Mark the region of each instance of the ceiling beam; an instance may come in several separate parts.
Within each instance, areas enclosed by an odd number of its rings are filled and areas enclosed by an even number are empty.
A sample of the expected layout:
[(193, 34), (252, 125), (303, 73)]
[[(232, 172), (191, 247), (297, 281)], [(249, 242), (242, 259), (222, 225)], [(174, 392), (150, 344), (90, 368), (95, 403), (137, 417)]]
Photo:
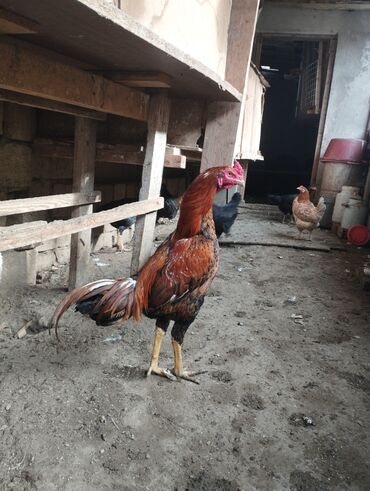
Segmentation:
[(49, 59), (34, 49), (29, 49), (3, 40), (0, 44), (0, 88), (16, 92), (102, 112), (139, 120), (146, 121), (148, 117), (149, 96), (143, 93), (118, 84), (97, 75), (92, 74), (66, 64)]
[(19, 93), (6, 90), (0, 88), (0, 101), (8, 102), (46, 110), (75, 116), (79, 116), (91, 119), (94, 119), (102, 121), (106, 120), (106, 113), (95, 111), (90, 109), (79, 107), (57, 101), (44, 99), (26, 94)]
[(107, 72), (104, 72), (104, 76), (116, 82), (130, 87), (147, 88), (171, 88), (171, 77), (165, 73), (159, 72), (138, 72), (116, 71), (111, 71)]
[(38, 28), (38, 24), (37, 23), (26, 18), (4, 9), (0, 7), (0, 34), (29, 34), (36, 33)]

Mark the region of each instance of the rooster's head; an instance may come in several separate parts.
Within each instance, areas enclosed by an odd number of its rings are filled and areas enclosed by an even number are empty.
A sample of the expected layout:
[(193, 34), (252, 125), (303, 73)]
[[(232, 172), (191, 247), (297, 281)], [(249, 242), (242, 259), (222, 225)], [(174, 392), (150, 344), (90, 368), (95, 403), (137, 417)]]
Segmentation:
[(224, 189), (228, 189), (236, 185), (244, 185), (244, 172), (243, 168), (238, 161), (235, 160), (232, 166), (221, 167), (215, 168), (217, 171), (217, 186), (218, 190)]

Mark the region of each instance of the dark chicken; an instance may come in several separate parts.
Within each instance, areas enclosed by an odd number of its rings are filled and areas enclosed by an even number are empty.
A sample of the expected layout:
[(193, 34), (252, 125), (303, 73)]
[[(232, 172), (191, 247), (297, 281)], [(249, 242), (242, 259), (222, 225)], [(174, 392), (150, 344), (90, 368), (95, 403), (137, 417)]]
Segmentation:
[(218, 238), (224, 233), (227, 235), (230, 233), (230, 230), (235, 221), (238, 214), (238, 206), (241, 200), (241, 194), (236, 191), (232, 197), (230, 202), (223, 206), (213, 204), (213, 218), (214, 218), (216, 234)]
[(283, 218), (282, 223), (285, 223), (285, 219), (290, 216), (291, 216), (292, 212), (292, 206), (293, 202), (297, 195), (297, 194), (276, 195), (270, 194), (267, 197), (268, 203), (273, 205), (277, 205), (279, 209), (283, 214)]
[[(178, 201), (170, 194), (165, 184), (162, 184), (160, 194), (164, 199), (164, 204), (163, 208), (159, 209), (157, 213), (157, 222), (159, 218), (165, 218), (172, 219), (176, 217), (179, 207)], [(136, 222), (136, 217), (134, 216), (111, 223), (112, 226), (117, 229), (117, 247), (120, 252), (131, 250), (129, 249), (125, 249), (123, 245), (123, 234), (126, 229), (130, 229)], [(98, 209), (98, 211), (104, 211), (126, 204), (132, 203), (137, 200), (133, 198), (125, 198), (113, 201), (105, 204)]]
[(179, 209), (179, 205), (178, 200), (173, 197), (168, 190), (165, 184), (163, 182), (161, 189), (160, 196), (164, 198), (164, 204), (163, 208), (159, 209), (157, 213), (157, 221), (161, 218), (171, 219), (170, 220), (175, 218)]
[[(233, 166), (214, 167), (199, 175), (190, 186), (184, 195), (181, 203), (179, 220), (176, 228), (147, 261), (138, 273), (135, 279), (107, 279), (99, 280), (77, 288), (68, 294), (56, 308), (50, 325), (56, 332), (60, 317), (71, 305), (76, 304), (76, 310), (88, 315), (99, 325), (106, 325), (132, 318), (139, 321), (142, 314), (157, 321), (150, 367), (147, 373), (152, 373), (172, 379), (177, 377), (193, 381), (192, 374), (184, 371), (182, 360), (182, 345), (185, 333), (196, 317), (204, 301), (205, 296), (217, 271), (219, 262), (219, 249), (212, 212), (212, 203), (217, 191), (230, 188), (243, 182), (243, 169), (237, 161)], [(171, 321), (175, 321), (171, 332), (174, 357), (174, 367), (172, 372), (159, 367), (158, 362), (162, 340)]]
[[(112, 226), (117, 229), (117, 242), (116, 246), (120, 252), (124, 251), (128, 251), (130, 249), (125, 249), (123, 245), (123, 234), (126, 229), (132, 228), (136, 221), (136, 216), (127, 218), (111, 223)], [(105, 211), (123, 205), (135, 202), (137, 200), (133, 198), (125, 198), (113, 201), (105, 204), (98, 209), (98, 211)]]

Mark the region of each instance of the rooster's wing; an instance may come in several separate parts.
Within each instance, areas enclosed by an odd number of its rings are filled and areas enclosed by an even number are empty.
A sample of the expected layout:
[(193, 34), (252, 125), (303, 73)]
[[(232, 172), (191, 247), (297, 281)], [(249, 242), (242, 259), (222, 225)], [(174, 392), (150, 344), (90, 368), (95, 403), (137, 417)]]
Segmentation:
[(188, 295), (196, 293), (203, 297), (216, 273), (218, 264), (218, 246), (217, 241), (209, 240), (202, 235), (198, 235), (190, 238), (181, 239), (174, 242), (172, 245), (170, 240), (167, 245), (167, 258), (162, 268), (158, 270), (156, 276), (149, 294), (149, 310), (153, 310), (157, 311), (161, 309), (173, 306), (186, 299)]

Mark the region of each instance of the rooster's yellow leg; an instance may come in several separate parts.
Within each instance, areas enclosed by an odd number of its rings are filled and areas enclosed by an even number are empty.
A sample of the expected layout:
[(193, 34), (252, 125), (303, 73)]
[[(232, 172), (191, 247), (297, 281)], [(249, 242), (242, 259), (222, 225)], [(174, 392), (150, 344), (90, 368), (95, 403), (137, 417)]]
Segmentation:
[(176, 377), (168, 370), (159, 368), (158, 364), (159, 356), (160, 351), (163, 338), (165, 336), (166, 332), (160, 328), (158, 326), (155, 331), (154, 341), (153, 346), (151, 359), (151, 363), (148, 371), (147, 376), (151, 375), (152, 373), (161, 376), (163, 376), (172, 380), (176, 380)]
[(189, 372), (183, 369), (182, 355), (182, 351), (181, 346), (173, 337), (172, 340), (172, 344), (174, 356), (174, 367), (173, 372), (177, 377), (194, 383), (199, 384), (199, 381), (193, 378), (195, 376), (206, 372), (207, 371)]

